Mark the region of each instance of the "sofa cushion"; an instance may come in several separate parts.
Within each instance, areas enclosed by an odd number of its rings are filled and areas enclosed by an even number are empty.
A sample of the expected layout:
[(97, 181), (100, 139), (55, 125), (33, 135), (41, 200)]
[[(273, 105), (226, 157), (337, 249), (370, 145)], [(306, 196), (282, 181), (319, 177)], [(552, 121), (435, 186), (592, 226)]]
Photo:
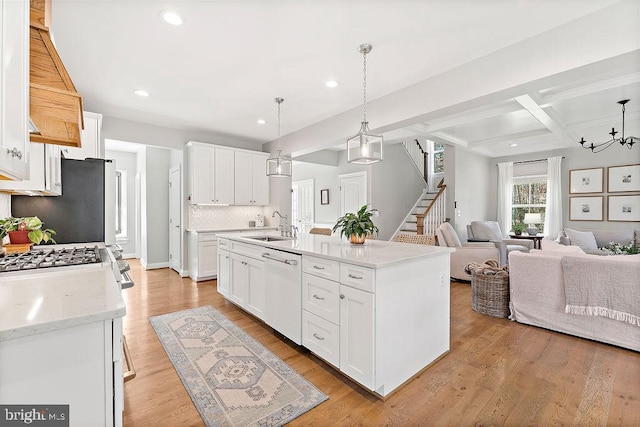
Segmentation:
[(451, 247), (462, 247), (461, 243), (455, 230), (451, 224), (445, 221), (439, 228), (445, 240), (446, 246)]
[(548, 239), (542, 239), (541, 244), (541, 250), (545, 252), (553, 252), (576, 253), (585, 253), (579, 246), (572, 246), (561, 244), (552, 240)]
[(473, 237), (477, 239), (487, 239), (491, 241), (502, 241), (503, 237), (498, 223), (494, 221), (473, 221), (470, 225), (473, 233)]
[(600, 248), (606, 246), (612, 242), (616, 242), (625, 245), (629, 245), (634, 239), (634, 230), (630, 229), (625, 230), (594, 230), (593, 234), (595, 237), (597, 245)]
[(565, 228), (564, 230), (571, 243), (570, 244), (574, 246), (578, 246), (585, 251), (598, 251), (598, 246), (593, 232), (589, 231), (579, 231), (568, 228)]

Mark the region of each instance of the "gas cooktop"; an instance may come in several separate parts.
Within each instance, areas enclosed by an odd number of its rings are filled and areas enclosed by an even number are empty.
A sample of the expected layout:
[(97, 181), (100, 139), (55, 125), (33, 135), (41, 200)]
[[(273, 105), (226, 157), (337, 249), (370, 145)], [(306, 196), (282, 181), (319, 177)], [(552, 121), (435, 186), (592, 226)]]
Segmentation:
[(27, 252), (10, 254), (0, 258), (0, 272), (4, 272), (28, 270), (51, 267), (77, 266), (78, 265), (99, 263), (103, 261), (98, 246), (82, 246), (78, 247), (52, 248), (43, 248), (33, 249)]

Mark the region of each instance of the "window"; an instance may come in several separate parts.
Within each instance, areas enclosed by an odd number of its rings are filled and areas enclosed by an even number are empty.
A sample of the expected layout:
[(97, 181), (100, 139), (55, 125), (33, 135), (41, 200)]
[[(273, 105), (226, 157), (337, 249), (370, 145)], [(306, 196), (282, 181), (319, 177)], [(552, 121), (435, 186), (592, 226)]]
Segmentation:
[(444, 145), (440, 143), (434, 142), (433, 145), (433, 174), (444, 174)]
[(116, 212), (115, 217), (116, 239), (127, 239), (127, 193), (126, 189), (127, 185), (127, 176), (126, 171), (120, 170), (116, 170), (116, 184), (115, 188), (116, 194), (116, 201), (115, 208)]
[(525, 213), (541, 213), (543, 224), (536, 224), (541, 233), (543, 230), (545, 215), (545, 211), (547, 188), (547, 179), (546, 175), (538, 175), (534, 176), (529, 176), (513, 177), (512, 223), (523, 223)]

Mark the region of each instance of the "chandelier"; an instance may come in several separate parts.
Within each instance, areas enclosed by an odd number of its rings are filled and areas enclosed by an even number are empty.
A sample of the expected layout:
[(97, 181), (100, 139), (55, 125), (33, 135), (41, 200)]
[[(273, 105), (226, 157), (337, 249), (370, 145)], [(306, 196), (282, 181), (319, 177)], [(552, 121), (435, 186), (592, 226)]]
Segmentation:
[(284, 99), (282, 98), (276, 98), (274, 99), (278, 106), (277, 109), (278, 113), (277, 114), (277, 138), (278, 144), (277, 155), (269, 157), (266, 164), (266, 175), (276, 177), (291, 177), (292, 173), (292, 159), (288, 156), (282, 156), (281, 153), (282, 150), (280, 144), (280, 117), (281, 119), (280, 107)]
[(360, 130), (356, 135), (347, 140), (347, 162), (358, 164), (372, 164), (383, 160), (382, 149), (382, 145), (383, 139), (382, 135), (374, 135), (370, 133), (366, 115), (366, 56), (372, 49), (372, 44), (362, 44), (358, 47), (358, 51), (363, 54), (363, 110), (364, 116)]
[(610, 133), (613, 138), (605, 142), (599, 144), (595, 144), (585, 145), (586, 142), (583, 137), (579, 142), (583, 148), (588, 149), (595, 153), (601, 152), (613, 144), (618, 143), (624, 147), (625, 145), (629, 150), (638, 141), (638, 137), (631, 136), (627, 137), (624, 136), (625, 129), (625, 104), (629, 102), (629, 99), (627, 99), (616, 102), (622, 106), (622, 130), (620, 139), (614, 136), (619, 133), (613, 127)]

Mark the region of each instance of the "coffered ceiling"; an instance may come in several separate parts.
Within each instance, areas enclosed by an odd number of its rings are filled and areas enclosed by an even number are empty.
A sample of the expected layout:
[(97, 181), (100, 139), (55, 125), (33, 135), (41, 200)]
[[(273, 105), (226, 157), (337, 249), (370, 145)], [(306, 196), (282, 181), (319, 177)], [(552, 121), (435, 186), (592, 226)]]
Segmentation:
[[(357, 131), (362, 115), (362, 58), (356, 47), (365, 41), (374, 45), (368, 60), (367, 87), (371, 127), (384, 134), (389, 143), (416, 136), (460, 145), (485, 156), (501, 156), (574, 146), (581, 137), (597, 143), (608, 139), (611, 126), (621, 127), (621, 111), (617, 101), (628, 98), (625, 134), (640, 135), (640, 46), (638, 0), (494, 0), (479, 2), (468, 0), (326, 0), (321, 2), (310, 0), (128, 0), (53, 0), (52, 33), (62, 58), (84, 100), (85, 109), (121, 119), (233, 137), (266, 144), (265, 149), (272, 149), (276, 135), (276, 97), (286, 98), (282, 108), (283, 151), (297, 154), (333, 147)], [(522, 69), (530, 69), (536, 78), (524, 83), (491, 82), (491, 75), (504, 74), (507, 55), (515, 45), (540, 46), (546, 42), (550, 50), (573, 46), (569, 66), (534, 61), (521, 52), (513, 57), (514, 73), (523, 74)], [(607, 30), (624, 38), (622, 45), (581, 30), (592, 23), (594, 31)], [(174, 10), (182, 16), (183, 25), (173, 27), (162, 20), (161, 11)], [(430, 83), (436, 95), (432, 101), (428, 91), (421, 101), (411, 98), (412, 87), (428, 88)], [(499, 69), (489, 70), (484, 59), (498, 55), (503, 60)], [(324, 84), (329, 78), (338, 81), (338, 88), (327, 88)], [(132, 93), (139, 88), (151, 93), (144, 99)], [(537, 72), (543, 65), (563, 72)], [(607, 22), (611, 16), (624, 22)], [(406, 105), (400, 100), (408, 90)], [(575, 39), (584, 34), (584, 45)], [(255, 122), (262, 117), (264, 126)]]

